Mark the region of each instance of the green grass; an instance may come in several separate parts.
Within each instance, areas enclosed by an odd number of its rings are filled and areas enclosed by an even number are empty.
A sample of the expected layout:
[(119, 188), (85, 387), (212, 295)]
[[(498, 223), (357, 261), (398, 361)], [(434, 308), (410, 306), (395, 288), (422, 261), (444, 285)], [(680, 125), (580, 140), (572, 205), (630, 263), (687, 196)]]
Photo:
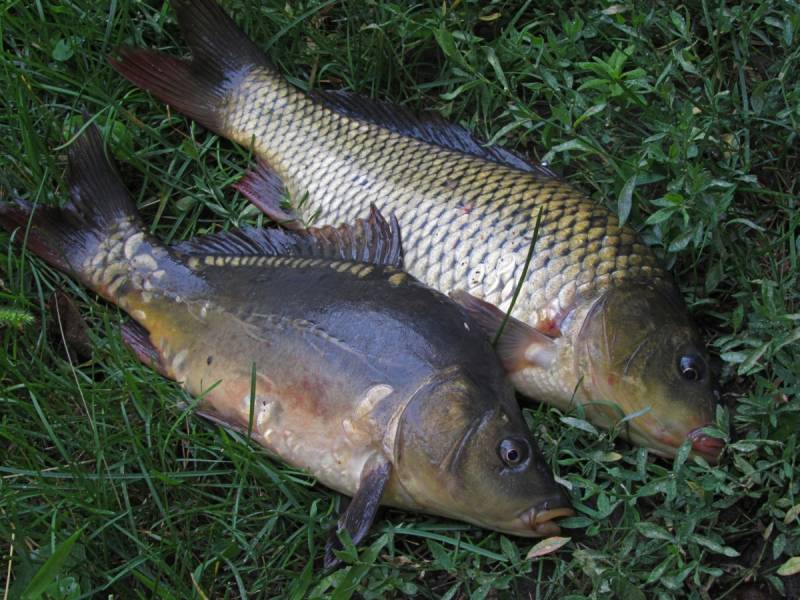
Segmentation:
[[(120, 342), (121, 313), (0, 236), (0, 598), (18, 598), (25, 589), (56, 598), (384, 597), (663, 598), (798, 598), (799, 577), (778, 575), (778, 568), (800, 552), (800, 287), (798, 257), (800, 250), (800, 8), (795, 2), (659, 3), (475, 2), (264, 2), (225, 2), (246, 30), (298, 86), (342, 87), (419, 108), (431, 107), (492, 140), (541, 160), (634, 225), (674, 271), (692, 311), (720, 358), (728, 408), (718, 419), (733, 426), (737, 438), (715, 469), (682, 454), (673, 462), (661, 461), (548, 408), (535, 406), (527, 416), (561, 478), (569, 482), (578, 513), (564, 533), (573, 539), (556, 553), (531, 561), (524, 558), (533, 543), (440, 519), (391, 511), (380, 517), (360, 554), (348, 552), (346, 567), (330, 574), (321, 571), (322, 546), (343, 500), (236, 436), (187, 416), (180, 389), (139, 364)], [(222, 224), (258, 220), (255, 210), (228, 187), (250, 164), (248, 154), (173, 113), (117, 76), (104, 61), (115, 46), (127, 44), (183, 51), (170, 7), (130, 0), (58, 2), (5, 0), (0, 17), (0, 191), (47, 204), (65, 199), (65, 150), (86, 108), (104, 129), (127, 182), (153, 231), (167, 240), (182, 239)], [(68, 351), (48, 298), (59, 288), (73, 298), (88, 325), (92, 356)]]

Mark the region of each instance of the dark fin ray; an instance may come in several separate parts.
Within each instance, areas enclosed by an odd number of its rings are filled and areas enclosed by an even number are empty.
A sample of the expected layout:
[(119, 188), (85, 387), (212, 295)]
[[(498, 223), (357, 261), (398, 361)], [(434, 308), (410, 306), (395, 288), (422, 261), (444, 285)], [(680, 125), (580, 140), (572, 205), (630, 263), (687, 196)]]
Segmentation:
[(397, 133), (448, 149), (478, 157), (520, 170), (531, 172), (543, 177), (556, 178), (556, 174), (548, 168), (541, 165), (534, 164), (521, 155), (498, 146), (486, 147), (484, 143), (463, 127), (448, 122), (438, 113), (428, 112), (418, 115), (406, 107), (372, 99), (345, 90), (333, 91), (318, 90), (314, 92), (314, 97), (333, 110), (348, 117), (376, 124)]
[(124, 344), (132, 351), (139, 361), (166, 377), (170, 377), (166, 367), (163, 363), (159, 352), (151, 342), (149, 332), (142, 326), (135, 321), (129, 320), (121, 325), (121, 334)]
[[(507, 371), (514, 372), (529, 366), (548, 368), (555, 357), (555, 345), (552, 338), (511, 316), (507, 321), (502, 333), (496, 345), (496, 350)], [(505, 313), (493, 304), (477, 298), (462, 290), (456, 290), (450, 293), (450, 297), (463, 307), (466, 312), (486, 333), (493, 341), (505, 318)]]
[(186, 255), (205, 256), (211, 255), (222, 256), (291, 256), (353, 261), (402, 268), (402, 247), (399, 224), (393, 214), (388, 222), (373, 204), (369, 218), (356, 220), (352, 225), (344, 224), (337, 227), (329, 226), (292, 231), (276, 228), (258, 228), (250, 227), (198, 237), (175, 245), (174, 250)]
[(221, 113), (225, 97), (254, 66), (268, 67), (269, 63), (262, 53), (214, 0), (179, 0), (176, 4), (177, 19), (183, 36), (192, 51), (192, 60), (182, 60), (151, 50), (124, 48), (118, 50), (118, 56), (109, 58), (110, 64), (121, 74), (137, 86), (147, 90), (163, 101), (217, 133), (221, 133), (224, 117)]
[(303, 229), (302, 221), (296, 213), (287, 211), (280, 206), (284, 198), (285, 186), (279, 176), (263, 161), (259, 161), (256, 167), (247, 173), (233, 186), (253, 204), (273, 221), (288, 229), (296, 230)]
[(336, 529), (332, 531), (325, 548), (324, 567), (330, 569), (338, 565), (340, 561), (334, 554), (335, 550), (341, 550), (342, 546), (337, 534), (344, 529), (348, 532), (354, 544), (358, 545), (367, 534), (376, 516), (384, 490), (390, 478), (392, 470), (392, 465), (384, 456), (375, 454), (367, 461), (362, 471), (359, 486), (350, 503), (339, 519)]
[(69, 183), (71, 198), (62, 208), (37, 206), (19, 199), (0, 204), (0, 226), (10, 231), (19, 228), (18, 241), (24, 242), (31, 251), (58, 269), (76, 275), (84, 260), (91, 255), (110, 229), (114, 228), (123, 218), (135, 223), (138, 219), (135, 206), (119, 177), (115, 168), (106, 156), (99, 131), (96, 126), (90, 124), (71, 146), (69, 154)]

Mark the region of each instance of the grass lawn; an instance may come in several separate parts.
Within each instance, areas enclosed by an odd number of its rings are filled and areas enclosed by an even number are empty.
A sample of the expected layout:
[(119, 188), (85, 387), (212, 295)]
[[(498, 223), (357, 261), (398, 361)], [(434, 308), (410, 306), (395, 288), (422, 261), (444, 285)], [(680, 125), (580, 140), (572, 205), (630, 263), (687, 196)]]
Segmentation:
[[(800, 550), (800, 175), (800, 7), (795, 2), (586, 3), (455, 0), (431, 3), (238, 0), (223, 4), (297, 86), (343, 88), (418, 108), (432, 108), (493, 141), (545, 161), (576, 186), (632, 223), (672, 269), (721, 366), (727, 409), (718, 414), (719, 427), (730, 425), (734, 437), (718, 468), (681, 454), (672, 462), (655, 459), (572, 416), (534, 404), (525, 413), (558, 475), (569, 484), (577, 513), (563, 530), (570, 540), (555, 553), (526, 560), (533, 543), (441, 519), (393, 511), (383, 513), (359, 553), (348, 552), (345, 567), (328, 574), (321, 570), (322, 547), (344, 499), (320, 487), (308, 476), (267, 458), (262, 450), (177, 408), (186, 397), (179, 387), (136, 362), (118, 334), (122, 313), (0, 237), (0, 600), (19, 598), (25, 589), (52, 598), (374, 598), (409, 595), (427, 598), (798, 598)], [(66, 199), (65, 153), (85, 109), (95, 117), (146, 220), (163, 239), (178, 240), (223, 226), (262, 219), (231, 186), (252, 163), (246, 151), (212, 135), (127, 83), (106, 64), (106, 56), (122, 43), (185, 52), (167, 2), (6, 0), (0, 4), (0, 200), (14, 191), (32, 202), (57, 203)], [(56, 289), (77, 305), (51, 300)]]

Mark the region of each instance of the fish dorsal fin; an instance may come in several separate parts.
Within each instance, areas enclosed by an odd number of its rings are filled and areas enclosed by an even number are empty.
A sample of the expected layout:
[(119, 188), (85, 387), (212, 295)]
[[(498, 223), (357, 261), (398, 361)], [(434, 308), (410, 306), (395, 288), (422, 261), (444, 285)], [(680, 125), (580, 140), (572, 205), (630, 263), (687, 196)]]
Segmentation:
[(431, 111), (419, 115), (406, 107), (368, 98), (345, 90), (315, 90), (312, 96), (333, 110), (348, 117), (379, 125), (400, 134), (412, 137), (421, 141), (481, 158), (516, 169), (533, 173), (543, 177), (556, 178), (556, 174), (546, 167), (532, 163), (521, 155), (498, 146), (487, 147), (484, 143), (465, 128), (447, 121), (440, 115)]
[(359, 262), (402, 268), (403, 260), (399, 225), (394, 215), (387, 221), (373, 204), (368, 219), (358, 219), (352, 224), (343, 224), (337, 227), (332, 226), (316, 227), (295, 231), (278, 228), (265, 228), (247, 227), (198, 237), (172, 246), (175, 251), (190, 256), (285, 256), (308, 257)]

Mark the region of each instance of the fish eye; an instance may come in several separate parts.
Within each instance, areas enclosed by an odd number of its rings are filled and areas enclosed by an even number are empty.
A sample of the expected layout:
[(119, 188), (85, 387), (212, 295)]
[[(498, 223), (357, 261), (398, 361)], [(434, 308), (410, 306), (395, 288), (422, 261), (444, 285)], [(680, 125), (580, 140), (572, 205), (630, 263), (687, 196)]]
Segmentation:
[(516, 438), (507, 438), (502, 441), (498, 448), (499, 455), (504, 464), (509, 467), (516, 467), (526, 462), (530, 455), (530, 448), (527, 440)]
[(703, 359), (697, 355), (693, 354), (688, 354), (680, 357), (678, 364), (678, 368), (681, 375), (685, 380), (693, 382), (701, 380), (705, 373), (705, 367)]

